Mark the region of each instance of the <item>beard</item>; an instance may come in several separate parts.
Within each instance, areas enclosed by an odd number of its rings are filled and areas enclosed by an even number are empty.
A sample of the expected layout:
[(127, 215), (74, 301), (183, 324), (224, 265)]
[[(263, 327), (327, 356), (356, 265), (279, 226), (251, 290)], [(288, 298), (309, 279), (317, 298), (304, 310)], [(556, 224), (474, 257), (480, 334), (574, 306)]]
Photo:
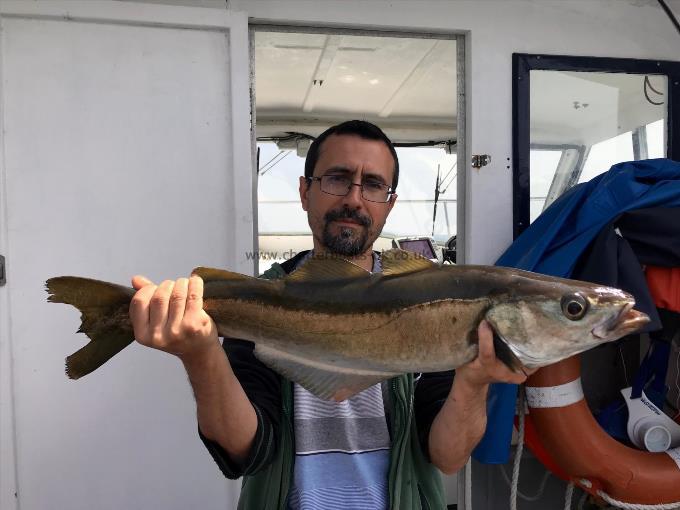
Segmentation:
[[(345, 209), (329, 211), (324, 217), (325, 221), (322, 238), (323, 243), (331, 252), (339, 255), (352, 257), (361, 254), (366, 250), (368, 242), (369, 228), (373, 223), (370, 217), (359, 213), (355, 210)], [(330, 225), (334, 221), (343, 219), (350, 219), (359, 223), (354, 227), (340, 227), (339, 233), (335, 234), (331, 233)]]

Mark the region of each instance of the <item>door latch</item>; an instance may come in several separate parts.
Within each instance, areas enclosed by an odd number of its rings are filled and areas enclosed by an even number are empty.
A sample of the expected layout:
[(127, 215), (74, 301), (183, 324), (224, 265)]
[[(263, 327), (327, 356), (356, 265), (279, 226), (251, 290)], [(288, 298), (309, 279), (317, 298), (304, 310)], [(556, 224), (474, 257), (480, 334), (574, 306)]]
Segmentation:
[(1, 255), (0, 256), (0, 286), (5, 285), (6, 281), (5, 262), (5, 257)]

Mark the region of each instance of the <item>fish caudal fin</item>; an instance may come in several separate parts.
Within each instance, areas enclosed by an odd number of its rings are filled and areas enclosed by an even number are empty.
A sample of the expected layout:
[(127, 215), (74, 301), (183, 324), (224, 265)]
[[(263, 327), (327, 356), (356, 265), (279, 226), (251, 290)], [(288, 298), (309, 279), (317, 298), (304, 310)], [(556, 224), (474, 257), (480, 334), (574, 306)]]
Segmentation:
[(77, 379), (95, 370), (135, 340), (128, 312), (131, 299), (135, 292), (134, 289), (106, 282), (84, 278), (66, 276), (48, 279), (46, 283), (49, 302), (70, 304), (81, 311), (81, 325), (78, 332), (83, 332), (90, 338), (90, 342), (82, 348), (66, 358), (66, 375), (72, 379)]

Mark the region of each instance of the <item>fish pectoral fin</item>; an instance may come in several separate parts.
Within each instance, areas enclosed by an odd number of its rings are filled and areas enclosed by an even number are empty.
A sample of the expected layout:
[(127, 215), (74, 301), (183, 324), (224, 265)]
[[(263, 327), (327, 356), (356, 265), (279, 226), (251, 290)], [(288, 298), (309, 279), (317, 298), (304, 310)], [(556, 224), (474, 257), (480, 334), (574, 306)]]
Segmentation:
[(343, 258), (320, 255), (316, 255), (303, 264), (301, 267), (285, 278), (286, 282), (294, 282), (298, 283), (307, 282), (316, 282), (344, 280), (369, 277), (371, 273), (359, 266)]
[(360, 369), (350, 369), (339, 366), (330, 362), (326, 363), (305, 359), (277, 349), (257, 344), (254, 351), (257, 358), (271, 368), (291, 380), (297, 383), (318, 397), (327, 400), (342, 401), (382, 381), (398, 375), (398, 373), (385, 372)]
[(513, 352), (506, 341), (496, 332), (494, 330), (493, 337), (493, 343), (496, 357), (514, 372), (523, 373), (522, 364), (518, 357)]
[(214, 281), (241, 280), (252, 279), (253, 277), (225, 270), (205, 267), (198, 267), (193, 270), (191, 274), (199, 276), (206, 282)]
[(382, 252), (381, 256), (382, 274), (385, 276), (410, 273), (430, 269), (439, 265), (419, 254), (399, 249), (392, 249)]

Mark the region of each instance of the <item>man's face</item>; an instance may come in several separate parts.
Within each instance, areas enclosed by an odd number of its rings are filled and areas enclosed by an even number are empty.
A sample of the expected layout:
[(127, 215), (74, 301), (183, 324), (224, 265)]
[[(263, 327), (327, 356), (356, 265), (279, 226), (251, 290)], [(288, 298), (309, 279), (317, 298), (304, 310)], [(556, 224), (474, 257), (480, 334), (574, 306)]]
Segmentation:
[[(387, 217), (394, 204), (396, 194), (386, 203), (371, 202), (364, 199), (359, 186), (352, 186), (346, 196), (331, 195), (322, 191), (320, 181), (313, 181), (309, 187), (305, 178), (300, 177), (300, 195), (303, 208), (308, 214), (308, 221), (314, 237), (315, 247), (321, 246), (336, 254), (353, 257), (364, 254), (372, 248), (373, 243), (381, 232)], [(331, 135), (322, 144), (320, 153), (313, 175), (318, 178), (327, 175), (347, 176), (355, 184), (378, 181), (391, 187), (394, 170), (394, 160), (388, 148), (382, 141), (368, 140), (352, 135)]]

